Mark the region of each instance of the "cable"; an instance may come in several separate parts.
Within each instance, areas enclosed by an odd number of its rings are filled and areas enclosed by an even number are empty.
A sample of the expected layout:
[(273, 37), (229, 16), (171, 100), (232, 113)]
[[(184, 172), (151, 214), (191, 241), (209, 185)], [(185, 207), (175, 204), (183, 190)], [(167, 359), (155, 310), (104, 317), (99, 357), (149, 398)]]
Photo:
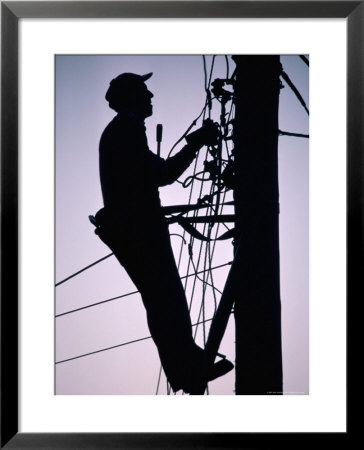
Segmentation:
[[(217, 290), (222, 296), (222, 292), (216, 288), (214, 282), (213, 278), (212, 273), (213, 272), (209, 271), (209, 275), (211, 280), (211, 285), (213, 289), (212, 292), (213, 292), (214, 302), (214, 314), (216, 313), (217, 307), (217, 302), (215, 290)], [(212, 260), (211, 247), (210, 242), (208, 247), (209, 263), (209, 267), (211, 267)]]
[[(158, 395), (159, 388), (160, 384), (162, 371), (163, 369), (162, 370), (162, 365), (160, 365), (159, 373), (158, 377), (157, 388), (156, 386), (156, 391), (155, 395)], [(167, 388), (168, 390), (168, 387)]]
[(171, 233), (170, 236), (177, 236), (181, 238), (183, 242), (183, 244), (187, 245), (186, 244), (186, 241), (183, 235), (182, 235), (178, 233)]
[[(193, 178), (191, 185), (189, 196), (188, 204), (192, 203), (191, 202), (193, 189), (195, 180)], [(197, 157), (196, 155), (193, 173), (197, 172), (196, 171), (198, 160), (199, 160), (200, 152), (198, 152)], [(178, 263), (178, 270), (180, 267), (181, 259), (182, 255), (183, 245), (181, 245)], [(200, 117), (205, 110), (208, 102), (208, 98), (206, 97), (204, 109), (202, 111), (199, 117)], [(187, 273), (189, 273), (190, 264), (190, 260), (189, 259), (187, 269)], [(201, 198), (202, 187), (202, 183), (201, 186), (199, 198)], [(186, 292), (187, 283), (187, 279), (184, 288)], [(186, 232), (184, 229), (183, 233), (183, 237), (185, 236)], [(207, 157), (208, 152), (206, 149), (206, 153), (205, 158)], [(204, 70), (206, 73), (206, 69), (204, 65)], [(196, 215), (196, 211), (194, 211), (193, 214)], [(212, 67), (211, 69), (211, 74), (212, 72)], [(171, 152), (174, 149), (172, 148)]]
[(303, 55), (299, 55), (300, 58), (304, 61), (307, 66), (309, 66), (309, 61), (307, 57)]
[[(112, 301), (139, 293), (139, 291), (134, 291), (118, 296), (114, 297), (101, 301), (85, 306), (56, 315), (55, 318), (56, 318), (76, 312), (96, 306)], [(229, 263), (222, 264), (207, 270), (214, 270), (232, 264), (232, 262), (227, 262)], [(191, 274), (181, 277), (181, 279), (183, 279), (194, 276), (196, 274)], [(199, 274), (204, 272), (202, 271), (201, 271), (197, 273)]]
[(167, 159), (171, 156), (172, 153), (175, 148), (185, 137), (189, 132), (197, 123), (197, 122), (204, 113), (206, 109), (208, 104), (207, 101), (206, 101), (204, 106), (201, 112), (196, 119), (194, 119), (190, 126), (188, 128), (184, 133), (175, 143), (172, 147), (168, 154)]
[[(202, 242), (201, 241), (200, 248), (197, 263), (197, 269), (199, 266), (203, 247), (204, 243)], [(193, 299), (193, 295), (194, 295), (197, 277), (195, 277), (193, 287), (190, 305), (190, 309), (191, 308)], [(203, 302), (202, 300), (198, 317), (198, 320), (200, 320), (201, 315), (203, 307)], [(213, 185), (211, 182), (210, 191), (210, 195), (209, 193), (210, 196), (213, 190)], [(201, 183), (200, 195), (200, 199), (202, 193), (203, 183)], [(205, 222), (203, 229), (203, 234), (205, 234), (205, 230), (207, 225)], [(196, 328), (194, 336), (194, 339), (196, 339), (198, 328)], [(203, 286), (203, 297), (204, 295), (204, 289), (206, 289), (206, 285), (204, 283)], [(204, 270), (209, 272), (210, 268), (206, 270), (206, 264), (204, 266)], [(211, 206), (210, 205), (210, 210), (211, 214), (213, 212)], [(192, 246), (193, 238), (192, 240), (191, 238), (191, 248)]]
[(229, 62), (228, 57), (229, 56), (225, 55), (226, 67), (226, 79), (229, 79)]
[[(211, 257), (212, 259), (213, 253), (214, 253), (217, 241), (215, 239), (214, 243), (213, 250)], [(202, 311), (202, 303), (199, 311), (198, 320), (200, 319)], [(217, 235), (220, 224), (218, 224), (216, 231), (216, 235)], [(197, 333), (197, 329), (196, 327), (194, 338), (196, 338)], [(200, 253), (199, 257), (201, 255), (202, 245), (202, 243), (200, 249)], [(206, 269), (210, 274), (212, 273), (211, 270), (207, 269)], [(225, 191), (224, 195), (224, 199), (225, 199), (226, 193)], [(221, 206), (221, 211), (223, 207), (224, 206)]]
[(205, 55), (202, 55), (203, 63), (204, 80), (204, 88), (206, 92), (207, 86), (207, 72), (206, 63), (206, 59)]
[[(190, 303), (189, 308), (190, 311), (192, 307), (193, 300), (196, 284), (197, 277), (195, 275), (195, 278), (193, 284)], [(196, 267), (198, 269), (202, 252), (203, 245), (203, 241), (201, 241), (199, 253)], [(203, 180), (200, 187), (199, 197), (201, 199), (204, 182)], [(192, 235), (190, 241), (190, 245), (192, 248), (194, 240), (194, 239)], [(194, 212), (193, 217), (199, 216), (198, 215), (199, 211), (198, 210)], [(205, 223), (203, 227), (203, 233), (204, 235), (205, 231), (207, 224)], [(211, 183), (210, 190), (210, 196), (213, 189), (213, 185)], [(209, 210), (211, 210), (211, 206), (210, 205), (206, 213), (207, 215), (209, 214)], [(207, 155), (207, 150), (206, 152), (206, 157)], [(196, 332), (197, 334), (197, 330), (196, 328)], [(206, 268), (203, 269), (206, 270)]]
[[(222, 291), (215, 287), (211, 284), (206, 281), (198, 276), (197, 274), (201, 273), (199, 272), (197, 272), (195, 264), (194, 265), (192, 254), (190, 255), (191, 261), (191, 262), (195, 271), (195, 275), (199, 281), (200, 280), (203, 284), (205, 284), (211, 287), (215, 290), (221, 294), (222, 294)], [(202, 273), (209, 272), (211, 271), (211, 268), (210, 268), (203, 270)]]
[(139, 291), (134, 291), (129, 293), (118, 296), (95, 303), (88, 305), (75, 309), (62, 313), (55, 315), (55, 319), (56, 318), (73, 313), (86, 309), (103, 304), (112, 301), (139, 293)]
[(206, 95), (206, 102), (208, 106), (208, 115), (210, 119), (212, 105), (211, 102), (211, 94), (208, 88), (207, 73), (206, 63), (206, 59), (205, 55), (202, 55), (203, 61), (204, 80), (204, 88)]
[(212, 102), (211, 93), (209, 88), (211, 84), (211, 82), (213, 71), (215, 60), (215, 55), (213, 55), (212, 60), (210, 71), (210, 73), (208, 83), (206, 87), (206, 94), (208, 102), (208, 118), (211, 118)]
[[(202, 300), (202, 320), (205, 321), (206, 309), (206, 295), (207, 285), (208, 285), (212, 286), (206, 280), (206, 273), (204, 273), (203, 275), (203, 279)], [(205, 245), (204, 267), (206, 268), (207, 264), (206, 264), (209, 245), (211, 245), (210, 244), (209, 240)], [(206, 344), (206, 330), (205, 323), (203, 323), (203, 337), (204, 347)], [(212, 225), (208, 225), (208, 236), (210, 239), (211, 233)], [(208, 273), (207, 276), (208, 278)]]
[[(221, 223), (218, 223), (216, 229), (215, 235), (215, 239), (213, 245), (212, 254), (210, 251), (210, 246), (209, 249), (209, 267), (211, 267), (213, 255), (214, 255), (215, 250), (217, 242), (217, 235), (219, 230), (220, 224)], [(226, 191), (225, 190), (222, 201), (220, 213), (222, 213), (224, 205), (226, 195)], [(209, 273), (212, 285), (213, 285), (215, 289), (212, 272), (210, 269)], [(216, 297), (214, 294), (214, 309), (216, 313), (217, 308), (217, 304)], [(212, 292), (215, 294), (215, 291)]]
[(151, 336), (147, 336), (149, 337), (146, 337), (130, 341), (124, 343), (109, 347), (94, 351), (80, 355), (66, 359), (56, 362), (55, 363), (56, 365), (78, 359), (95, 354), (113, 349), (131, 344), (139, 342), (146, 340), (151, 339)]
[[(172, 147), (168, 154), (167, 158), (169, 158), (171, 155), (174, 149), (185, 137), (189, 132), (197, 123), (197, 122), (200, 118), (205, 112), (211, 101), (215, 99), (215, 97), (211, 97), (210, 92), (206, 95), (205, 104), (201, 112), (196, 119), (193, 120), (191, 124), (185, 132), (176, 142)], [(207, 73), (205, 65), (205, 58), (203, 55), (204, 62), (204, 66), (205, 86), (205, 91), (207, 91), (206, 87), (207, 79)], [(211, 80), (212, 75), (215, 56), (213, 56), (212, 67), (211, 65), (209, 80), (210, 84)]]
[(208, 84), (209, 85), (205, 87), (208, 89), (211, 84), (211, 82), (213, 71), (216, 55), (213, 55), (210, 71), (209, 79)]
[[(193, 179), (190, 190), (188, 202), (188, 205), (191, 204), (192, 194), (194, 184), (194, 180)], [(180, 250), (179, 258), (177, 267), (180, 268), (181, 260), (182, 255), (183, 245), (181, 245)], [(195, 159), (194, 169), (194, 173), (196, 170), (197, 164), (200, 154), (201, 153), (198, 153)], [(183, 237), (185, 236), (186, 232), (184, 229), (183, 233)], [(189, 265), (188, 263), (187, 274), (189, 271)], [(185, 291), (186, 289), (186, 284), (185, 286)]]
[[(215, 297), (215, 289), (217, 290), (213, 284), (208, 283), (208, 276), (202, 279), (197, 275), (200, 273), (211, 273), (212, 270), (209, 257), (209, 266), (207, 269), (207, 256), (210, 256), (209, 247), (206, 246), (205, 253), (205, 260), (203, 270), (199, 271), (204, 242), (201, 241), (196, 266), (191, 257), (188, 259), (187, 270), (188, 277), (184, 286), (185, 293), (187, 290), (188, 282), (193, 276), (192, 292), (190, 293), (189, 310), (191, 313), (195, 292), (197, 279), (202, 282), (203, 290), (203, 299), (205, 296), (207, 286), (211, 286), (214, 297)], [(207, 179), (203, 176), (200, 180), (196, 169), (198, 161), (198, 156), (195, 161), (195, 166), (193, 170), (193, 175), (189, 177), (185, 180), (185, 185), (187, 188), (190, 184), (189, 203), (190, 204), (196, 180), (201, 181), (200, 186), (200, 191), (198, 197), (200, 199), (202, 198), (202, 194), (206, 181), (211, 181), (209, 191), (212, 196), (214, 189), (214, 185), (213, 180)], [(206, 96), (205, 106), (203, 112), (205, 118), (207, 107), (209, 107), (209, 118), (210, 116), (210, 92), (208, 88), (211, 83), (215, 56), (213, 58), (210, 71), (209, 81), (207, 83), (207, 74), (206, 59), (203, 55), (204, 88), (205, 88)], [(190, 212), (192, 212), (192, 217), (197, 217), (199, 214), (199, 210), (195, 210), (187, 212), (187, 216), (191, 217)], [(211, 204), (206, 206), (207, 208), (206, 215), (213, 214), (213, 207)], [(205, 322), (200, 322), (201, 314), (205, 312), (201, 310), (203, 306), (204, 301), (201, 302), (200, 312), (198, 315), (198, 324)], [(183, 244), (181, 243), (178, 265), (179, 268), (182, 258)], [(195, 240), (193, 236), (190, 236), (189, 248), (192, 248)], [(158, 379), (156, 393), (158, 393), (160, 383), (160, 379)], [(209, 149), (206, 149), (205, 161), (209, 154)], [(191, 266), (194, 272), (190, 277), (189, 273)], [(167, 394), (171, 392), (170, 386), (167, 385)], [(203, 232), (204, 234), (207, 224), (204, 223), (203, 228)], [(195, 337), (198, 330), (198, 326), (197, 324), (194, 335)], [(185, 229), (182, 235), (185, 236)], [(204, 329), (204, 336), (205, 334), (205, 327)]]
[(82, 269), (71, 275), (59, 282), (55, 284), (56, 287), (69, 280), (83, 272), (97, 264), (103, 261), (113, 255), (113, 253), (111, 253), (87, 266)]
[[(207, 175), (205, 170), (202, 170), (202, 171), (195, 173), (194, 174), (189, 176), (182, 182), (182, 186), (185, 188), (186, 188), (191, 184), (193, 180), (204, 181), (208, 181), (210, 178), (208, 174)], [(205, 175), (209, 177), (205, 179)]]
[[(215, 292), (215, 287), (213, 284), (207, 283), (207, 279), (206, 281), (204, 276), (204, 280), (201, 280), (199, 277), (196, 277), (195, 280), (196, 281), (197, 278), (204, 283), (203, 284), (204, 288), (203, 295), (207, 286), (207, 284), (213, 288), (213, 295)], [(199, 262), (201, 257), (203, 245), (201, 242), (199, 256), (198, 255), (197, 269), (199, 266)], [(208, 253), (210, 257), (210, 252), (208, 252), (208, 248), (207, 245), (209, 244), (206, 244), (205, 255), (205, 263), (204, 265), (206, 269), (206, 257)], [(194, 284), (191, 299), (190, 306), (190, 308), (192, 304), (195, 285), (194, 281)], [(229, 120), (233, 107), (233, 106), (231, 106), (229, 117)], [(200, 310), (199, 317), (203, 312), (200, 307)], [(211, 195), (212, 190), (212, 186), (211, 184), (210, 193)], [(191, 244), (189, 245), (192, 245), (193, 239), (191, 239)], [(197, 328), (195, 331), (195, 338), (196, 336)], [(216, 211), (220, 208), (217, 206)], [(203, 307), (203, 304), (201, 304), (201, 307)], [(208, 211), (206, 214), (209, 215)], [(211, 273), (208, 269), (206, 270)], [(200, 199), (201, 197), (201, 192), (200, 194)], [(194, 266), (194, 267), (196, 271), (196, 267)], [(202, 185), (201, 188), (202, 190)], [(212, 281), (213, 283), (213, 278)]]
[[(211, 268), (211, 263), (212, 257), (214, 253), (217, 241), (215, 239), (213, 246), (213, 248), (212, 255), (209, 251), (209, 264)], [(227, 190), (226, 192), (225, 190), (223, 200), (220, 207), (221, 208), (221, 212), (220, 210), (221, 214), (223, 209)], [(215, 288), (212, 276), (212, 274), (211, 270), (206, 270), (209, 272), (212, 283), (213, 288)], [(198, 321), (200, 317), (202, 312), (203, 312), (202, 309), (203, 305), (201, 303), (200, 313), (199, 311)], [(215, 237), (217, 236), (220, 224), (217, 225)], [(215, 292), (213, 289), (212, 293), (213, 292), (215, 303), (215, 307), (217, 307), (215, 295), (214, 296)], [(195, 334), (195, 338), (196, 338), (197, 330), (196, 328)], [(202, 245), (200, 249), (201, 251), (202, 247)], [(206, 266), (206, 261), (205, 263), (205, 268)], [(207, 251), (207, 246), (206, 249)], [(206, 252), (205, 255), (206, 257)]]
[(287, 136), (303, 138), (309, 138), (309, 135), (304, 134), (294, 133), (278, 130), (278, 134), (283, 136)]
[[(150, 336), (146, 336), (148, 337), (145, 337), (126, 342), (116, 345), (98, 350), (90, 352), (73, 357), (62, 360), (55, 362), (55, 365), (61, 364), (67, 362), (85, 357), (99, 353), (117, 348), (128, 345), (147, 340), (153, 338)], [(199, 323), (197, 323), (192, 325), (193, 327), (199, 325)], [(211, 321), (212, 321), (212, 318), (206, 320), (206, 322)]]
[(309, 116), (309, 111), (303, 98), (298, 90), (293, 83), (289, 77), (287, 73), (285, 73), (282, 69), (281, 75), (282, 77), (287, 83), (292, 90), (303, 107), (306, 111)]

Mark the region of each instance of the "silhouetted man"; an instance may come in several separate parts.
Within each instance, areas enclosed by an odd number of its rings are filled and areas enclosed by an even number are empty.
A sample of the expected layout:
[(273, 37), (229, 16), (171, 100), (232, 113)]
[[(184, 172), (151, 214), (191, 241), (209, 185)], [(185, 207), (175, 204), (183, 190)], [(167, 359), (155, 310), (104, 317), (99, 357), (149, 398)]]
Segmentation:
[(183, 389), (186, 393), (193, 393), (204, 383), (228, 372), (233, 366), (228, 360), (222, 360), (206, 371), (203, 350), (195, 344), (192, 335), (192, 328), (185, 294), (174, 259), (167, 224), (161, 208), (158, 188), (174, 182), (189, 166), (202, 146), (215, 143), (218, 135), (217, 126), (208, 120), (203, 127), (186, 137), (187, 143), (179, 153), (165, 161), (149, 150), (145, 131), (144, 120), (153, 114), (151, 100), (153, 96), (145, 84), (152, 74), (140, 75), (124, 73), (112, 80), (106, 94), (109, 106), (118, 113), (103, 132), (100, 142), (100, 177), (104, 204), (104, 208), (96, 214), (96, 232), (103, 242), (107, 244), (124, 267), (140, 293), (146, 310), (148, 325), (153, 339), (157, 347), (164, 370), (173, 390)]

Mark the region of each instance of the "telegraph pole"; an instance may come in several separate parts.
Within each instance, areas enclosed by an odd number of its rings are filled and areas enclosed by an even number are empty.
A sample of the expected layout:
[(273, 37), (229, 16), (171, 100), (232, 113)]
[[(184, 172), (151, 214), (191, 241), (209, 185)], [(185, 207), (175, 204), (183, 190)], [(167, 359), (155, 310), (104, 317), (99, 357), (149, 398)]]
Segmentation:
[(278, 113), (280, 82), (279, 77), (281, 69), (279, 56), (233, 56), (236, 66), (236, 80), (234, 89), (235, 115), (233, 138), (234, 142), (235, 179), (234, 192), (236, 221), (235, 258), (240, 265), (235, 269), (239, 272), (240, 289), (235, 291), (236, 354), (236, 394), (249, 395), (282, 394), (281, 310), (280, 299), (279, 245), (279, 200), (278, 177)]
[[(236, 331), (236, 394), (253, 395), (282, 394), (283, 388), (282, 369), (279, 251), (279, 200), (278, 177), (278, 112), (281, 68), (279, 56), (233, 56), (236, 66), (236, 78), (234, 86), (235, 117), (233, 127), (234, 155), (234, 180), (235, 226), (234, 259), (216, 312), (212, 321), (205, 349), (207, 367), (213, 364), (227, 325), (234, 304)], [(196, 387), (194, 394), (204, 394), (205, 384)]]

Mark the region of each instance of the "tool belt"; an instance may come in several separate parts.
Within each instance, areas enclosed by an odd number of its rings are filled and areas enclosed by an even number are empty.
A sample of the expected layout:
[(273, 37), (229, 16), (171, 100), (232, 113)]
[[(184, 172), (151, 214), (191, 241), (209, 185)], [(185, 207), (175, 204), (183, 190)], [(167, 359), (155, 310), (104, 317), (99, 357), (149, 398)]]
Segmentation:
[(109, 208), (102, 208), (94, 215), (96, 216), (90, 215), (88, 216), (91, 224), (95, 226), (95, 234), (100, 235), (101, 230), (117, 226), (119, 229), (124, 222), (119, 211), (113, 210)]
[(103, 232), (114, 234), (115, 233), (119, 235), (122, 234), (130, 237), (130, 239), (149, 239), (153, 236), (157, 236), (163, 234), (168, 233), (168, 228), (167, 223), (163, 215), (155, 214), (149, 216), (147, 215), (135, 218), (133, 214), (126, 214), (121, 210), (108, 207), (104, 207), (97, 212), (94, 216), (89, 214), (89, 220), (95, 227), (95, 234), (99, 235)]

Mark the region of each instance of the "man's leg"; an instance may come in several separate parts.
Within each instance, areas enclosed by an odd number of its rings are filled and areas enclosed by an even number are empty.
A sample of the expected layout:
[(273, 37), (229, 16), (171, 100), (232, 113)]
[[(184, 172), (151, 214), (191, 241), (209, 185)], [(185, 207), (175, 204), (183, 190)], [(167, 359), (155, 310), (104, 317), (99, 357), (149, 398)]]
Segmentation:
[(194, 392), (195, 386), (206, 380), (211, 380), (226, 373), (232, 369), (233, 365), (227, 360), (221, 361), (213, 366), (207, 373), (204, 361), (204, 352), (193, 340), (191, 321), (184, 289), (179, 276), (171, 246), (168, 231), (154, 232), (149, 239), (128, 239), (118, 233), (100, 233), (100, 237), (111, 249), (119, 261), (124, 267), (140, 293), (146, 310), (148, 325), (153, 339), (157, 347), (163, 368), (174, 392), (182, 388), (185, 392)]
[(155, 233), (148, 239), (144, 235), (142, 239), (128, 239), (123, 235), (118, 235), (114, 232), (102, 232), (98, 235), (111, 249), (119, 261), (123, 266), (141, 294), (142, 300), (146, 310), (148, 325), (153, 339), (158, 349), (159, 355), (166, 375), (174, 390), (182, 388), (189, 383), (192, 376), (191, 371), (197, 370), (196, 365), (202, 366), (202, 360), (203, 350), (195, 344), (192, 334), (192, 327), (185, 294), (176, 265), (170, 243), (169, 235), (164, 233)]

